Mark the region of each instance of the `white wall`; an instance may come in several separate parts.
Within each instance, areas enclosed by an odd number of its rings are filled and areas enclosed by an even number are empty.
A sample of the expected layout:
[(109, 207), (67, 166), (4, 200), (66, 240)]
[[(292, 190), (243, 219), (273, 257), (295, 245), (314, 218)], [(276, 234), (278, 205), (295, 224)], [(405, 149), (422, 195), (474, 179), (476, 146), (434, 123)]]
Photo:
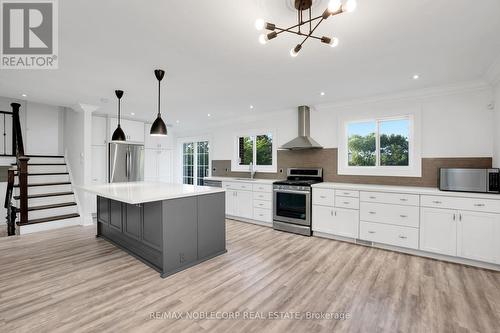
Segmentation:
[(493, 125), (494, 129), (494, 153), (493, 166), (499, 168), (500, 168), (500, 83), (499, 81), (493, 89), (494, 99), (494, 104), (495, 108)]
[[(492, 89), (486, 85), (465, 90), (455, 91), (448, 90), (439, 95), (435, 94), (419, 95), (402, 99), (401, 97), (373, 99), (340, 105), (320, 105), (311, 109), (311, 136), (326, 148), (338, 148), (338, 118), (346, 114), (352, 115), (369, 114), (371, 110), (382, 110), (386, 108), (407, 110), (411, 108), (417, 108), (422, 110), (422, 157), (491, 157), (493, 153), (493, 125), (494, 113), (487, 108), (493, 98)], [(297, 136), (297, 112), (294, 108), (268, 114), (256, 114), (253, 119), (223, 124), (217, 127), (197, 131), (193, 130), (178, 133), (178, 138), (193, 136), (206, 136), (211, 138), (211, 160), (228, 160), (232, 158), (233, 151), (234, 137), (240, 130), (251, 129), (272, 129), (276, 132), (278, 147)], [(176, 152), (176, 175), (175, 179), (179, 179), (180, 161), (180, 153)]]
[[(5, 97), (0, 97), (0, 110), (5, 111), (11, 111), (11, 103), (16, 102), (21, 104), (20, 113), (20, 120), (26, 154), (57, 155), (63, 154), (63, 117), (64, 109), (58, 106), (49, 105), (24, 101)], [(10, 127), (6, 133), (11, 136)]]

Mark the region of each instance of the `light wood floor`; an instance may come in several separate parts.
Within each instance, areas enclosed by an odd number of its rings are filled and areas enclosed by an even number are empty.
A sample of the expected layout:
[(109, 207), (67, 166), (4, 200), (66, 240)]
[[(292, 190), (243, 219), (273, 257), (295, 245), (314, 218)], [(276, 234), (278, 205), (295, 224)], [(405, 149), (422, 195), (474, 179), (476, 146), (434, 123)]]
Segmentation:
[[(94, 238), (95, 227), (74, 227), (31, 235), (0, 238), (0, 332), (83, 332), (89, 331), (138, 332), (361, 332), (498, 332), (500, 328), (500, 273), (324, 239), (302, 237), (240, 222), (227, 221), (227, 243), (228, 253), (165, 279), (161, 279), (158, 273), (104, 240)], [(239, 311), (242, 317), (245, 311), (256, 311), (266, 314), (270, 311), (328, 312), (349, 312), (349, 320), (220, 320), (150, 319), (150, 312), (170, 312), (184, 314), (189, 311)]]

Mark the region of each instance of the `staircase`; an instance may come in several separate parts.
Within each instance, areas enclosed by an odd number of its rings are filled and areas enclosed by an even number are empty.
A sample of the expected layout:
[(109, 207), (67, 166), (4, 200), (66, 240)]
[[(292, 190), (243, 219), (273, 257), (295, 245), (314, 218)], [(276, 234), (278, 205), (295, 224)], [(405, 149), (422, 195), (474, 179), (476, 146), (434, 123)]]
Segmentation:
[[(56, 156), (26, 155), (29, 156), (27, 182), (28, 194), (27, 198), (28, 216), (26, 223), (22, 223), (20, 217), (20, 201), (19, 172), (15, 171), (15, 175), (13, 191), (14, 208), (16, 212), (16, 234), (24, 234), (81, 224), (77, 206), (64, 156)], [(17, 164), (13, 164), (13, 168), (17, 171)]]

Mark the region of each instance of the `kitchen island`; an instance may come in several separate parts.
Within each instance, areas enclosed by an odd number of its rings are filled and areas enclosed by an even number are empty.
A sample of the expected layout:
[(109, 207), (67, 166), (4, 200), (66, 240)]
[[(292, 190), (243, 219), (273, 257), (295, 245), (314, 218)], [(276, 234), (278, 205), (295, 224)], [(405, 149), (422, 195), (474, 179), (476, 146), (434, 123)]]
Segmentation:
[(111, 242), (160, 272), (163, 278), (226, 252), (225, 235), (225, 190), (221, 188), (154, 182), (130, 182), (95, 185), (82, 187), (83, 190), (97, 195), (97, 237), (101, 237)]

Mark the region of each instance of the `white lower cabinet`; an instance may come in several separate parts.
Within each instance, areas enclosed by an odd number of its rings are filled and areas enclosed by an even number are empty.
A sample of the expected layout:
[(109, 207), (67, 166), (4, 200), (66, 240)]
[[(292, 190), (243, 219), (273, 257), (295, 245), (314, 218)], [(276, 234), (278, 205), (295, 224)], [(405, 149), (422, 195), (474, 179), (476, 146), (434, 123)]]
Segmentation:
[(92, 183), (97, 184), (102, 184), (107, 182), (106, 162), (107, 158), (106, 150), (106, 146), (92, 146), (91, 150), (92, 154), (92, 160), (91, 171)]
[(226, 215), (245, 218), (248, 219), (252, 219), (253, 215), (253, 193), (250, 191), (246, 191), (230, 190), (226, 189)]
[(272, 184), (258, 183), (250, 184), (249, 182), (229, 181), (224, 181), (222, 187), (226, 189), (226, 215), (236, 219), (241, 218), (244, 220), (253, 220), (268, 224), (272, 223)]
[(326, 233), (351, 238), (358, 238), (359, 215), (359, 211), (351, 209), (336, 208), (327, 206), (313, 205), (312, 212), (312, 227), (313, 231)]
[(459, 216), (457, 232), (457, 251), (458, 256), (465, 258), (482, 261), (500, 263), (498, 249), (497, 247), (500, 242), (500, 214), (494, 214), (478, 212), (459, 212)]
[(428, 208), (421, 208), (420, 237), (420, 249), (426, 251), (453, 256), (457, 255), (456, 245), (457, 243), (457, 222), (456, 224), (457, 214), (455, 210)]
[(414, 249), (418, 249), (419, 244), (418, 237), (419, 232), (417, 228), (406, 227), (386, 224), (361, 221), (360, 224), (360, 239), (366, 240), (379, 243)]
[(499, 253), (500, 233), (500, 214), (446, 209), (429, 208), (425, 207), (422, 210), (420, 249), (426, 251), (492, 263), (500, 263)]

